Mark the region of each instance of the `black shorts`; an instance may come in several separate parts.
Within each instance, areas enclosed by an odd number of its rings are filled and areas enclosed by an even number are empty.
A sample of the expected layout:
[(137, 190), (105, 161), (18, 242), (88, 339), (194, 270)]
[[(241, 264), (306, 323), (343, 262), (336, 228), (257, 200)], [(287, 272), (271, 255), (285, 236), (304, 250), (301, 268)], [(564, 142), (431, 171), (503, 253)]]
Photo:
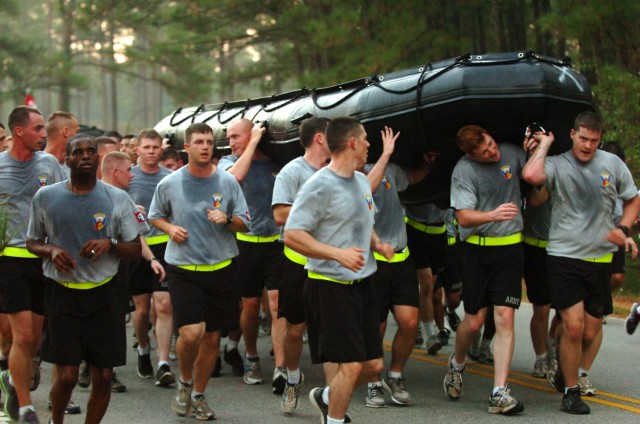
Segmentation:
[(523, 273), (526, 286), (527, 296), (531, 303), (537, 305), (549, 305), (551, 302), (551, 298), (548, 274), (547, 271), (547, 253), (545, 248), (534, 246), (524, 243), (524, 271)]
[(47, 282), (47, 278), (43, 275), (42, 259), (38, 258), (26, 258), (6, 256), (0, 256), (0, 298), (1, 308), (3, 313), (11, 314), (23, 311), (31, 311), (39, 315), (44, 315), (44, 305), (45, 289)]
[(460, 248), (464, 263), (462, 278), (464, 282), (462, 297), (465, 313), (476, 314), (481, 309), (490, 305), (504, 306), (518, 308), (521, 301), (521, 290), (523, 263), (524, 259), (522, 243), (504, 246), (480, 246), (465, 242), (461, 242)]
[(326, 362), (342, 363), (361, 362), (381, 358), (383, 354), (380, 330), (379, 309), (376, 294), (369, 277), (352, 285), (345, 285), (329, 281), (306, 278), (304, 289), (304, 296), (310, 356), (313, 364), (318, 364)]
[(110, 368), (126, 365), (126, 338), (125, 319), (122, 304), (114, 301), (121, 298), (116, 287), (111, 286), (113, 280), (97, 288), (85, 290), (69, 289), (50, 279), (47, 285), (45, 301), (46, 319), (41, 351), (41, 355), (44, 361), (55, 364), (67, 366), (78, 366), (83, 359), (99, 368)]
[(462, 258), (459, 252), (461, 243), (459, 241), (454, 244), (447, 246), (445, 250), (445, 267), (436, 280), (435, 288), (444, 287), (446, 293), (459, 293), (462, 289), (462, 281), (461, 277), (463, 264)]
[(282, 268), (278, 299), (279, 300), (278, 309), (278, 318), (285, 318), (290, 324), (299, 324), (305, 322), (305, 318), (303, 294), (304, 283), (307, 277), (307, 272), (304, 268), (304, 266), (294, 262), (285, 257), (282, 261)]
[(168, 265), (167, 272), (167, 277), (170, 281), (169, 288), (173, 310), (174, 325), (178, 328), (188, 325), (204, 322), (207, 332), (233, 330), (238, 328), (239, 318), (239, 308), (237, 292), (232, 286), (234, 279), (235, 267), (234, 263), (218, 270), (207, 272), (191, 271)]
[(552, 305), (560, 311), (583, 301), (585, 311), (596, 318), (613, 313), (613, 306), (610, 283), (612, 263), (596, 263), (575, 259), (548, 255), (547, 260), (547, 270), (549, 277)]
[(447, 237), (446, 233), (434, 235), (423, 232), (416, 229), (409, 225), (406, 225), (407, 230), (408, 244), (412, 256), (415, 269), (431, 268), (434, 275), (441, 273), (444, 269), (445, 265), (445, 257), (444, 252), (447, 245)]
[(237, 240), (238, 247), (240, 252), (237, 260), (236, 287), (240, 288), (240, 295), (244, 298), (250, 298), (261, 297), (265, 287), (269, 290), (278, 290), (280, 281), (281, 265), (283, 258), (283, 245), (278, 241), (263, 243), (256, 243)]
[[(163, 282), (159, 282), (159, 276), (154, 273), (149, 262), (143, 258), (135, 262), (125, 262), (128, 269), (131, 295), (136, 296), (146, 294), (150, 294), (154, 292), (169, 292), (168, 281), (166, 278)], [(154, 256), (166, 269), (167, 265), (164, 259), (166, 247), (166, 243), (157, 244), (149, 246)]]
[(619, 246), (618, 251), (614, 252), (612, 263), (612, 274), (625, 274), (626, 256), (625, 246)]
[(377, 261), (377, 270), (371, 277), (371, 283), (375, 289), (379, 304), (380, 310), (380, 322), (386, 321), (389, 313), (397, 305), (419, 307), (419, 294), (417, 276), (410, 256), (404, 261), (391, 263), (383, 261)]

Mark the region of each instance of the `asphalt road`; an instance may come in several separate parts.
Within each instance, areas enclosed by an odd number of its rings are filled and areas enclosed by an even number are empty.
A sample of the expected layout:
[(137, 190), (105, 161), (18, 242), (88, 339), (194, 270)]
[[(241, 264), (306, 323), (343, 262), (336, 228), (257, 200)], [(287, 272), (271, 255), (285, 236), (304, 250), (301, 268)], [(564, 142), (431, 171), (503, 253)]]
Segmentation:
[[(446, 363), (453, 348), (451, 343), (435, 355), (428, 355), (424, 349), (415, 349), (405, 371), (407, 386), (415, 402), (409, 407), (388, 406), (384, 409), (365, 408), (366, 387), (360, 387), (354, 393), (349, 411), (354, 423), (425, 423), (492, 423), (504, 420), (516, 420), (521, 423), (559, 422), (601, 423), (631, 423), (640, 421), (640, 373), (639, 369), (640, 333), (630, 337), (624, 332), (624, 320), (610, 318), (604, 329), (604, 342), (590, 376), (599, 391), (596, 397), (586, 399), (592, 409), (589, 416), (571, 416), (559, 410), (561, 396), (550, 388), (544, 380), (530, 376), (535, 357), (531, 345), (528, 328), (531, 311), (530, 305), (524, 303), (516, 315), (516, 347), (509, 382), (512, 394), (524, 402), (525, 411), (517, 417), (501, 417), (487, 413), (488, 397), (492, 388), (492, 367), (468, 362), (464, 377), (464, 392), (458, 402), (449, 401), (442, 388)], [(219, 423), (319, 423), (319, 417), (306, 397), (311, 388), (322, 385), (323, 379), (320, 367), (311, 365), (306, 348), (303, 356), (302, 369), (305, 375), (300, 407), (295, 417), (284, 417), (280, 412), (280, 397), (271, 393), (270, 379), (273, 369), (269, 354), (271, 340), (262, 334), (258, 342), (266, 385), (246, 386), (240, 377), (233, 376), (229, 366), (224, 366), (221, 377), (210, 380), (206, 394), (209, 404), (215, 411)], [(156, 388), (152, 379), (140, 380), (135, 371), (135, 350), (129, 349), (128, 365), (117, 370), (118, 377), (128, 388), (127, 393), (114, 393), (103, 423), (193, 423), (196, 419), (175, 417), (172, 413), (170, 405), (176, 389)], [(43, 363), (43, 378), (40, 386), (34, 394), (34, 401), (42, 423), (46, 423), (48, 418), (47, 401), (51, 378), (51, 366)], [(83, 407), (83, 415), (66, 416), (66, 423), (77, 424), (84, 422), (84, 411), (90, 390), (77, 387), (73, 397)], [(385, 356), (388, 361), (391, 336), (396, 328), (391, 319), (385, 345)], [(0, 415), (0, 423), (9, 421), (6, 417)], [(129, 323), (128, 332), (132, 342), (131, 327)], [(177, 371), (177, 363), (172, 367)]]

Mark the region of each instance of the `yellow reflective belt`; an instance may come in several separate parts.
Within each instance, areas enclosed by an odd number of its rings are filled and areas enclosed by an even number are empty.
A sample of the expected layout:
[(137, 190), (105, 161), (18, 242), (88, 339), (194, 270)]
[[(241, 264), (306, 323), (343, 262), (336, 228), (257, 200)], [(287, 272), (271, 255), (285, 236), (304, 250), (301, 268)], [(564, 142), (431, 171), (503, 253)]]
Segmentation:
[(546, 248), (548, 244), (548, 240), (539, 239), (529, 236), (525, 235), (523, 239), (524, 243), (535, 247)]
[(611, 263), (613, 259), (613, 252), (612, 252), (598, 258), (582, 258), (581, 260), (594, 263)]
[(351, 280), (347, 281), (343, 280), (340, 280), (329, 277), (316, 273), (312, 271), (308, 271), (308, 277), (312, 279), (316, 279), (329, 281), (345, 285), (351, 285), (359, 282), (363, 279)]
[(286, 246), (284, 248), (284, 253), (286, 257), (290, 260), (295, 263), (303, 266), (307, 264), (308, 260), (307, 257), (304, 256), (298, 253), (290, 248)]
[(166, 233), (162, 235), (147, 237), (144, 238), (148, 246), (155, 245), (164, 243), (168, 243), (169, 237)]
[(429, 234), (435, 235), (442, 234), (446, 232), (446, 225), (436, 226), (426, 225), (410, 218), (405, 216), (405, 222), (412, 227), (419, 231)]
[(114, 277), (110, 277), (100, 282), (75, 282), (55, 281), (59, 284), (67, 288), (74, 289), (84, 290), (91, 289), (98, 287), (105, 284), (110, 281)]
[(266, 236), (260, 236), (250, 235), (243, 233), (235, 233), (238, 240), (255, 243), (266, 243), (275, 241), (279, 240), (280, 235)]
[(25, 248), (6, 246), (0, 255), (4, 256), (24, 258), (38, 258), (38, 256), (31, 253)]
[(401, 252), (395, 253), (393, 257), (391, 259), (387, 259), (382, 255), (377, 252), (373, 252), (374, 256), (377, 261), (381, 261), (391, 263), (403, 262), (404, 261), (409, 257), (409, 248), (405, 247)]
[(229, 259), (222, 262), (210, 265), (206, 264), (200, 265), (179, 265), (176, 267), (183, 269), (191, 271), (204, 272), (209, 272), (218, 270), (223, 268), (231, 264), (233, 260)]
[(500, 237), (488, 237), (473, 235), (470, 236), (463, 241), (473, 244), (483, 246), (503, 246), (515, 244), (522, 242), (522, 233), (517, 233), (508, 236)]
[(450, 246), (456, 244), (456, 237), (448, 237), (448, 245)]

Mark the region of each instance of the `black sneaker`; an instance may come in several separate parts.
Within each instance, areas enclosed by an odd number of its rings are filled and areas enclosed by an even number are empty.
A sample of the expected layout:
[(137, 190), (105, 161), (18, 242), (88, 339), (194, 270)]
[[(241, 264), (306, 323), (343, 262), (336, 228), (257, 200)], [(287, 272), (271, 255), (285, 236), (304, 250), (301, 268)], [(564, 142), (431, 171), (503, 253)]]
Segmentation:
[(235, 348), (228, 350), (226, 346), (225, 347), (223, 358), (225, 362), (232, 366), (233, 373), (237, 376), (244, 376), (244, 362), (237, 348)]
[(139, 377), (145, 379), (152, 378), (154, 373), (153, 374), (153, 369), (150, 358), (150, 354), (143, 354), (145, 355), (138, 354), (138, 358), (137, 373)]
[(274, 370), (272, 382), (272, 392), (277, 395), (283, 395), (287, 382), (287, 372), (286, 368), (282, 367), (276, 367)]
[(9, 383), (10, 375), (9, 370), (5, 370), (0, 373), (0, 388), (4, 396), (4, 414), (14, 420), (18, 420), (20, 418), (19, 413), (19, 404), (17, 395), (14, 387)]
[(165, 364), (159, 367), (155, 377), (155, 385), (157, 386), (168, 387), (176, 382), (175, 375), (171, 371), (169, 365)]
[(0, 361), (0, 371), (8, 370), (8, 359), (3, 359), (1, 360)]
[(553, 378), (548, 381), (551, 385), (554, 388), (560, 393), (564, 393), (565, 383), (563, 375), (559, 358), (559, 349), (556, 349), (558, 365), (555, 373), (553, 376)]
[[(81, 409), (80, 405), (76, 403), (73, 399), (70, 399), (65, 408), (65, 409), (64, 413), (67, 414), (72, 415), (79, 414), (81, 413)], [(49, 397), (48, 404), (48, 409), (52, 411), (52, 402), (50, 398)]]
[(561, 410), (571, 414), (590, 414), (590, 408), (581, 398), (580, 390), (577, 386), (572, 388), (568, 389), (567, 393), (563, 395), (561, 405)]
[(448, 307), (445, 307), (445, 314), (447, 315), (447, 319), (449, 326), (450, 327), (452, 331), (456, 332), (459, 325), (461, 321), (455, 310), (451, 311), (450, 312)]
[(121, 393), (126, 392), (127, 388), (126, 386), (117, 379), (115, 372), (113, 374), (111, 387), (111, 391), (115, 393)]
[(322, 399), (322, 395), (324, 388), (322, 387), (316, 387), (309, 392), (309, 398), (311, 403), (318, 411), (321, 415), (323, 424), (327, 424), (328, 406)]

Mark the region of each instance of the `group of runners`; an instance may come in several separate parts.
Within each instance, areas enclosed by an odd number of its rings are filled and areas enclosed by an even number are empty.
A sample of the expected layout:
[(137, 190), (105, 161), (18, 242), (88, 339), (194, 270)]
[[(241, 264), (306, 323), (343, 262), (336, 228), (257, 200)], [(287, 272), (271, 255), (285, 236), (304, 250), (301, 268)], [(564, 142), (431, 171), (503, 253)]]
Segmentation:
[[(532, 127), (521, 145), (497, 143), (485, 129), (471, 124), (459, 130), (456, 141), (464, 154), (452, 173), (450, 207), (402, 204), (398, 193), (427, 176), (438, 154), (426, 151), (419, 163), (407, 169), (390, 162), (399, 134), (386, 126), (381, 132), (383, 150), (376, 163), (368, 163), (368, 134), (356, 118), (307, 118), (299, 128), (304, 154), (281, 168), (258, 148), (265, 128), (246, 119), (236, 119), (225, 128), (231, 153), (218, 161), (211, 127), (194, 122), (183, 134), (187, 163), (179, 168), (180, 157), (163, 150), (163, 138), (154, 130), (143, 130), (120, 148), (117, 141), (78, 133), (76, 117), (57, 111), (46, 121), (37, 109), (17, 107), (8, 118), (13, 143), (0, 157), (0, 202), (7, 223), (0, 262), (1, 353), (8, 356), (8, 368), (0, 373), (5, 412), (18, 422), (39, 423), (28, 391), (38, 385), (40, 359), (54, 364), (50, 423), (62, 423), (66, 414), (80, 410), (70, 397), (76, 384), (92, 385), (85, 422), (101, 422), (113, 391), (122, 391), (113, 369), (126, 363), (125, 315), (134, 308), (138, 377), (155, 379), (156, 386), (177, 386), (171, 408), (178, 417), (193, 413), (198, 420), (216, 419), (204, 393), (222, 357), (248, 385), (264, 382), (257, 346), (263, 295), (271, 318), (272, 386), (284, 415), (296, 414), (304, 376), (299, 366), (306, 328), (312, 364), (323, 364), (326, 386), (310, 389), (309, 399), (326, 423), (351, 422), (347, 411), (355, 386), (367, 383), (366, 407), (386, 407), (385, 391), (397, 406), (413, 403), (403, 370), (416, 341), (433, 354), (449, 342), (450, 329), (456, 332), (455, 346), (442, 387), (452, 401), (461, 398), (466, 357), (484, 345), (483, 359), (495, 365), (488, 412), (511, 415), (524, 410), (523, 402), (513, 396), (506, 384), (514, 347), (514, 314), (520, 304), (523, 273), (534, 312), (530, 327), (536, 358), (532, 375), (547, 379), (562, 394), (561, 409), (574, 414), (590, 413), (580, 396), (597, 394), (588, 376), (602, 340), (602, 317), (612, 312), (610, 281), (614, 254), (638, 253), (629, 231), (640, 209), (637, 189), (623, 160), (599, 148), (604, 126), (598, 115), (588, 111), (577, 116), (571, 132), (572, 148), (563, 154), (546, 157), (555, 136)], [(384, 367), (382, 341), (390, 312), (397, 323), (388, 366)], [(173, 330), (177, 331), (177, 374), (169, 367)], [(159, 359), (154, 369), (148, 333), (152, 322)], [(455, 310), (463, 300), (465, 315), (461, 321)], [(549, 329), (551, 306), (558, 311)], [(521, 177), (532, 187), (522, 192)], [(486, 342), (477, 341), (483, 325)], [(622, 205), (614, 222), (615, 203)], [(241, 337), (246, 353), (238, 352)]]

